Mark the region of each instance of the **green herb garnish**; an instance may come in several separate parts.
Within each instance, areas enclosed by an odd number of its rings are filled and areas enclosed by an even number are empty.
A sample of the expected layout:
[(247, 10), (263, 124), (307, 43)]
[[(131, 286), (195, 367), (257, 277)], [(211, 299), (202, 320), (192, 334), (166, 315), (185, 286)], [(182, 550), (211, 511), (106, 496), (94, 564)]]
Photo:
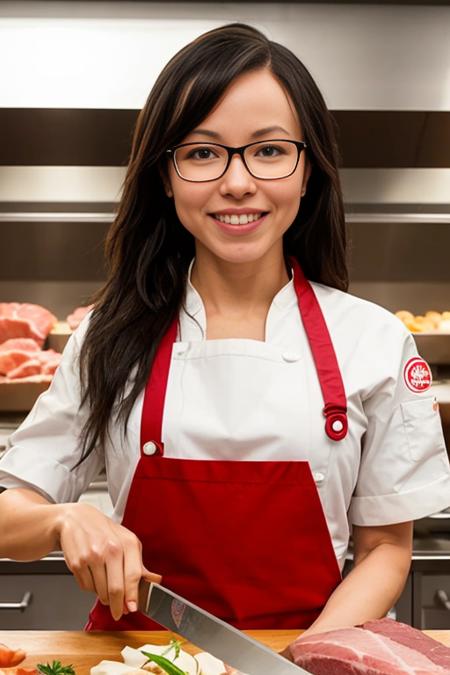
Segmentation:
[(160, 654), (163, 656), (170, 652), (173, 649), (175, 652), (175, 659), (179, 657), (180, 652), (182, 643), (182, 641), (174, 639), (171, 639), (169, 644), (168, 647)]
[(38, 664), (37, 668), (39, 672), (45, 675), (76, 675), (75, 671), (72, 665), (66, 666), (62, 666), (60, 661), (53, 661), (51, 665), (47, 663), (46, 665), (42, 664)]
[(171, 661), (161, 655), (154, 654), (143, 651), (140, 652), (145, 655), (148, 660), (143, 664), (142, 668), (148, 663), (152, 661), (162, 668), (168, 675), (186, 675), (186, 672), (182, 670)]

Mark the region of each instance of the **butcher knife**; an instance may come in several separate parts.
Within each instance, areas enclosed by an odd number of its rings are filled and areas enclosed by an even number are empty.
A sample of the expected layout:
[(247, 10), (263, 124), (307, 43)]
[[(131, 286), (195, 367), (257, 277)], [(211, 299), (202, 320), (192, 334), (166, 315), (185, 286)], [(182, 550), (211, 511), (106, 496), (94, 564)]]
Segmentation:
[(156, 583), (148, 583), (141, 579), (139, 605), (139, 609), (165, 628), (178, 634), (221, 660), (248, 675), (299, 675), (308, 672), (237, 629), (168, 589)]

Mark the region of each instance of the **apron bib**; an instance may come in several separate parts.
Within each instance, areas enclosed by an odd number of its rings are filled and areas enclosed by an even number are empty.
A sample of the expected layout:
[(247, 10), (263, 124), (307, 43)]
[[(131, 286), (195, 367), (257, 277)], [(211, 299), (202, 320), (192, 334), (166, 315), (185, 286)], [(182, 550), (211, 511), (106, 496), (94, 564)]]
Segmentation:
[[(164, 404), (173, 346), (177, 336), (176, 319), (160, 344), (145, 391), (141, 425), (141, 454), (130, 489), (122, 524), (135, 533), (142, 543), (144, 566), (161, 574), (164, 585), (239, 629), (305, 629), (317, 618), (341, 577), (318, 493), (308, 461), (263, 461), (182, 459), (164, 456), (164, 445), (161, 438)], [(325, 433), (336, 442), (347, 434), (346, 400), (344, 388), (328, 330), (315, 295), (295, 259), (290, 259), (300, 311), (313, 356), (324, 400)], [(124, 615), (117, 623), (112, 617), (108, 608), (97, 600), (84, 630), (161, 630), (161, 626), (139, 612)]]

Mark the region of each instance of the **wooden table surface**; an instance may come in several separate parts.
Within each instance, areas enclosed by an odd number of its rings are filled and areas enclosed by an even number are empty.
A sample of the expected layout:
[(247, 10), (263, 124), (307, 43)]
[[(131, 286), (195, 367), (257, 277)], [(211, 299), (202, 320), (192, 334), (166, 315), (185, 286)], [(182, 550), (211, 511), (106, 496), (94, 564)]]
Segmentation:
[[(27, 658), (21, 665), (32, 667), (39, 663), (50, 662), (54, 659), (59, 660), (64, 664), (73, 664), (77, 675), (89, 675), (90, 668), (95, 665), (103, 659), (108, 659), (122, 661), (120, 653), (126, 645), (136, 648), (146, 643), (161, 644), (167, 644), (170, 639), (177, 636), (167, 631), (141, 632), (94, 632), (88, 633), (81, 631), (16, 631), (0, 631), (0, 642), (14, 649), (22, 648), (27, 654)], [(245, 632), (278, 652), (297, 637), (301, 631), (291, 630), (270, 631), (266, 630), (245, 631)], [(423, 631), (445, 645), (450, 646), (450, 630), (435, 631)], [(182, 647), (187, 651), (194, 653), (201, 650), (187, 643)]]

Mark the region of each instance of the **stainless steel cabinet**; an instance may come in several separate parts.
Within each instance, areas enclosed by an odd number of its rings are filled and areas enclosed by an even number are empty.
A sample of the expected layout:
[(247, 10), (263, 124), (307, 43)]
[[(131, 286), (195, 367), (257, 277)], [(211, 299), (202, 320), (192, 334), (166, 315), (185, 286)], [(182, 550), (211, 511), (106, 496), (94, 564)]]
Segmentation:
[[(96, 598), (92, 593), (84, 592), (79, 588), (73, 576), (68, 574), (0, 574), (0, 630), (16, 629), (37, 630), (82, 630), (87, 621), (88, 614)], [(19, 604), (23, 601), (23, 609), (8, 607)]]
[(448, 560), (448, 574), (432, 574), (417, 572), (414, 575), (413, 584), (414, 606), (414, 625), (428, 629), (450, 629), (450, 560)]

